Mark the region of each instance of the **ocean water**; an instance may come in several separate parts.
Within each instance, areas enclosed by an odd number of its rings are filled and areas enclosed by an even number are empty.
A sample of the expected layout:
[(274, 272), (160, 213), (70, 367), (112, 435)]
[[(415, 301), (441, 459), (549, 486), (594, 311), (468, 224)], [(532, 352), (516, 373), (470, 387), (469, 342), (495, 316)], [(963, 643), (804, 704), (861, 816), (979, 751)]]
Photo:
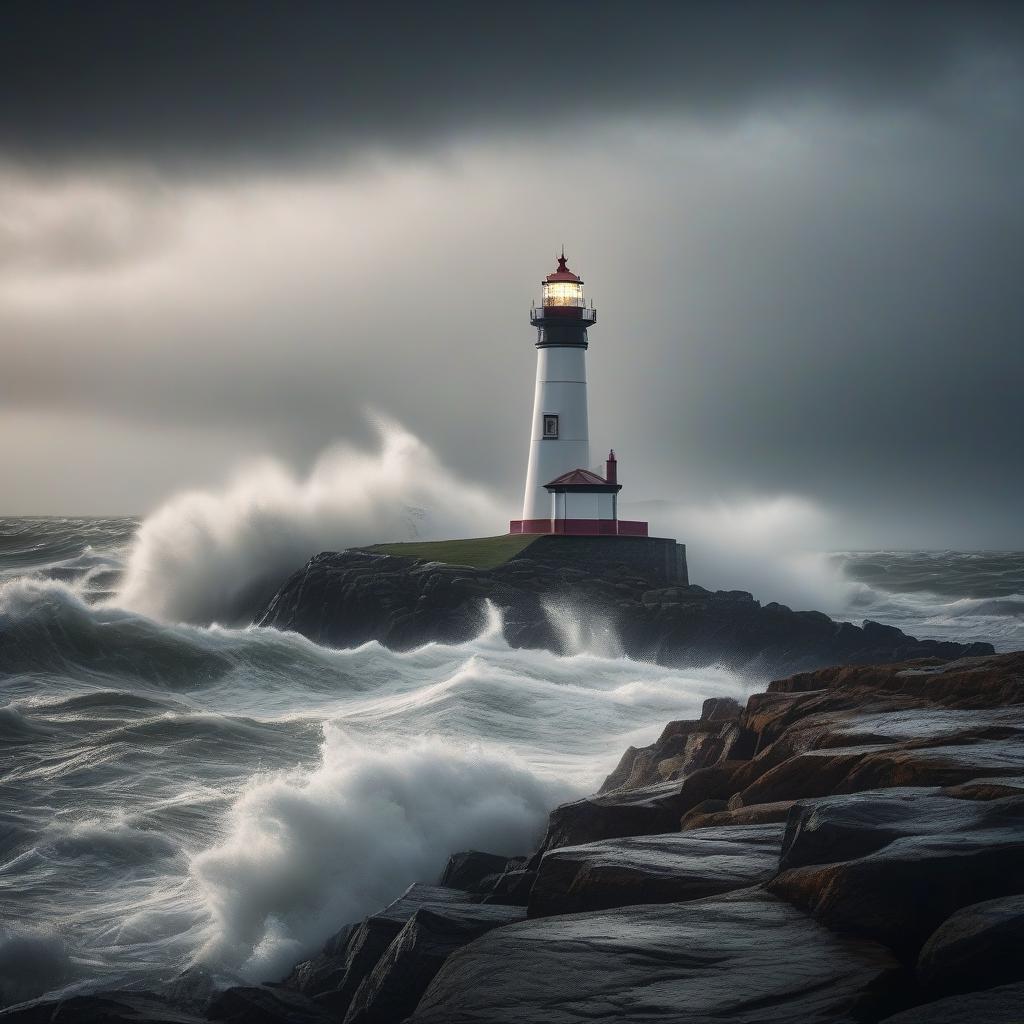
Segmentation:
[(896, 626), (917, 638), (961, 641), (983, 641), (992, 643), (998, 652), (1024, 648), (1024, 552), (977, 551), (979, 552), (944, 551), (863, 551), (831, 553), (826, 559), (842, 581), (842, 599), (837, 606), (823, 609), (834, 616), (856, 622), (868, 618)]
[[(512, 855), (531, 849), (554, 803), (594, 790), (628, 745), (651, 742), (669, 719), (696, 714), (707, 696), (744, 696), (764, 683), (720, 668), (668, 669), (619, 657), (612, 624), (594, 630), (565, 616), (555, 619), (565, 643), (563, 653), (509, 650), (496, 612), (480, 637), (398, 654), (371, 643), (354, 650), (330, 650), (278, 631), (211, 624), (210, 609), (233, 607), (239, 595), (221, 561), (212, 569), (224, 599), (188, 624), (154, 612), (166, 592), (188, 611), (175, 577), (181, 565), (127, 519), (6, 519), (0, 530), (0, 1004), (56, 990), (159, 985), (190, 965), (203, 964), (222, 980), (277, 978), (342, 924), (382, 906), (413, 881), (434, 881), (451, 851), (476, 847)], [(990, 640), (1003, 650), (1024, 645), (1024, 553), (844, 552), (821, 561), (841, 582), (842, 606), (824, 609), (834, 614), (891, 622), (918, 636)], [(187, 594), (196, 593), (201, 571), (190, 574)]]

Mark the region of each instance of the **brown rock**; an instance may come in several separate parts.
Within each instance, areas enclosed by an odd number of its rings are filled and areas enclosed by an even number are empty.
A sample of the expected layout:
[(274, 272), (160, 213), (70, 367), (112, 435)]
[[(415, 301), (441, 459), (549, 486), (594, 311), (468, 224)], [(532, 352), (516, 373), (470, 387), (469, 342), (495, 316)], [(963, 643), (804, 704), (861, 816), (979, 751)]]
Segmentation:
[(680, 827), (682, 831), (698, 829), (764, 824), (786, 822), (791, 808), (797, 803), (794, 799), (748, 806), (738, 806), (734, 809), (702, 810), (706, 805), (719, 802), (707, 801), (697, 806), (681, 818)]

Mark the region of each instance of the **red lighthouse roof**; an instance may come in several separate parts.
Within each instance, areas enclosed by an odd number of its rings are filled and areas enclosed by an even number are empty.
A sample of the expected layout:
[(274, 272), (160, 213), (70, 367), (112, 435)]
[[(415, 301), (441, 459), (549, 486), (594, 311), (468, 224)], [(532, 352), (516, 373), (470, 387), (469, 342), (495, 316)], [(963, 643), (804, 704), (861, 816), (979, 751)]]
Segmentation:
[(577, 468), (559, 476), (544, 486), (548, 487), (570, 485), (570, 486), (589, 485), (604, 485), (606, 480), (590, 470)]
[(556, 282), (562, 282), (583, 283), (582, 279), (571, 271), (566, 265), (567, 261), (563, 251), (557, 261), (558, 265), (558, 269), (545, 278), (545, 282), (551, 283)]

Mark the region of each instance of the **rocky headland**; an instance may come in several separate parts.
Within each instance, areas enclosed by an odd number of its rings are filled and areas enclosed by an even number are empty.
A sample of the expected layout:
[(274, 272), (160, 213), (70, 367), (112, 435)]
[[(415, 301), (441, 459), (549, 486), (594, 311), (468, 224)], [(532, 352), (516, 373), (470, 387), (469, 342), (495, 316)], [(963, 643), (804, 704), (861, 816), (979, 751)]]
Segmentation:
[(816, 669), (773, 682), (741, 706), (728, 698), (707, 700), (699, 719), (670, 722), (651, 746), (628, 749), (596, 795), (554, 809), (539, 847), (514, 858), (474, 850), (454, 854), (435, 885), (417, 884), (378, 914), (340, 927), (321, 952), (280, 979), (214, 993), (202, 972), (188, 972), (157, 993), (117, 992), (21, 1005), (0, 1013), (3, 1022), (84, 1022), (366, 1024), (579, 1024), (592, 1021), (873, 1022), (1019, 1022), (1024, 994), (1024, 665), (1024, 653)]
[(918, 640), (893, 627), (869, 621), (860, 626), (834, 620), (819, 611), (796, 611), (777, 603), (762, 604), (745, 591), (709, 591), (699, 586), (665, 586), (653, 582), (628, 565), (603, 564), (596, 568), (517, 556), (494, 568), (483, 569), (353, 550), (318, 554), (291, 576), (255, 618), (256, 624), (294, 631), (326, 646), (347, 647), (374, 640), (400, 651), (431, 642), (460, 643), (478, 634), (487, 622), (487, 601), (501, 611), (504, 635), (512, 647), (541, 648), (567, 654), (558, 616), (573, 618), (579, 628), (611, 631), (623, 655), (668, 666), (691, 666), (716, 663), (752, 672), (763, 677), (833, 665), (895, 662), (924, 657), (952, 658), (993, 653), (991, 645)]

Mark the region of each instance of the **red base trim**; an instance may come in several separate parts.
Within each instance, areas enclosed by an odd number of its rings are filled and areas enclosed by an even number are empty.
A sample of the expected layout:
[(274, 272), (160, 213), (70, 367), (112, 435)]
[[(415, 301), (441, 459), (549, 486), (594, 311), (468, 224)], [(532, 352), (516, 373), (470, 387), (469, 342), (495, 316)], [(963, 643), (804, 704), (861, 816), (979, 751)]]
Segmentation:
[(534, 519), (530, 520), (510, 520), (509, 533), (514, 535), (519, 534), (591, 536), (627, 536), (644, 537), (648, 536), (648, 523), (637, 521), (603, 520), (590, 519)]

